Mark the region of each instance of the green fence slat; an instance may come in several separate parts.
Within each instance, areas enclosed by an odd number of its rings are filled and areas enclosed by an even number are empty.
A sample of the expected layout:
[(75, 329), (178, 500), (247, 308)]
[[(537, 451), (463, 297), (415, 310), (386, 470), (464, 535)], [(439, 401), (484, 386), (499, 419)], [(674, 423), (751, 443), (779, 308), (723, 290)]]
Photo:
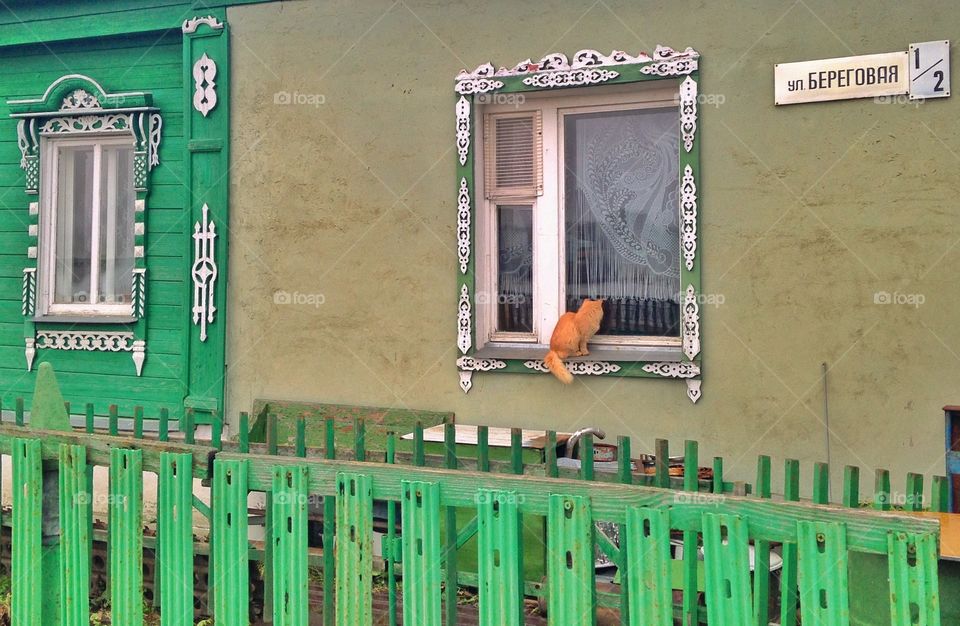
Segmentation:
[(798, 547), (798, 579), (800, 599), (801, 623), (805, 625), (824, 626), (847, 626), (849, 622), (849, 603), (846, 528), (846, 524), (831, 522), (799, 521), (797, 525)]
[(214, 613), (216, 626), (249, 626), (249, 578), (247, 500), (248, 460), (214, 460), (214, 468), (212, 520), (213, 560)]
[(11, 605), (13, 626), (41, 626), (41, 597), (42, 488), (41, 440), (14, 438), (12, 447), (13, 483), (12, 506), (12, 572)]
[(372, 481), (368, 475), (341, 472), (337, 474), (336, 517), (336, 622), (338, 626), (369, 626), (373, 624), (372, 605), (373, 552), (372, 543), (373, 530), (372, 526), (373, 514)]
[(937, 536), (932, 534), (889, 533), (888, 538), (888, 562), (890, 586), (891, 618), (892, 626), (940, 626), (941, 620), (939, 594)]
[(736, 515), (704, 513), (702, 517), (705, 580), (708, 623), (712, 626), (743, 626), (751, 622), (753, 613), (752, 609), (747, 528), (746, 522)]
[(477, 491), (479, 620), (480, 626), (520, 626), (524, 623), (523, 610), (523, 581), (520, 554), (521, 525), (516, 492), (481, 489)]
[(109, 491), (109, 552), (110, 590), (112, 621), (125, 626), (143, 626), (143, 521), (142, 450), (112, 448), (111, 453)]
[(626, 584), (628, 588), (630, 626), (673, 626), (673, 613), (672, 570), (670, 544), (670, 509), (660, 509), (633, 507), (627, 510), (627, 559), (629, 564)]
[[(793, 542), (786, 542), (781, 546), (782, 564), (781, 573), (780, 620), (781, 626), (795, 626), (797, 622), (798, 597), (797, 592), (797, 544)], [(786, 459), (784, 465), (784, 501), (799, 501), (799, 480), (800, 474), (799, 461), (792, 459)]]
[[(273, 585), (273, 619), (275, 626), (297, 626), (308, 623), (309, 617), (307, 548), (308, 544), (307, 526), (308, 512), (308, 485), (309, 471), (307, 466), (273, 467), (272, 501)], [(337, 554), (344, 550), (344, 543), (337, 542)]]
[(61, 444), (59, 451), (59, 503), (61, 551), (60, 572), (60, 591), (61, 595), (60, 612), (61, 626), (88, 626), (90, 621), (89, 608), (91, 560), (90, 526), (91, 497), (87, 489), (86, 448), (80, 445)]
[(438, 483), (416, 481), (401, 481), (403, 616), (403, 624), (422, 626), (441, 626), (441, 549), (439, 524), (440, 512), (440, 498)]
[(547, 567), (548, 619), (551, 626), (570, 626), (591, 625), (595, 623), (594, 542), (594, 527), (589, 497), (558, 494), (550, 494), (548, 505), (547, 538)]
[(194, 558), (192, 526), (193, 486), (192, 454), (163, 452), (160, 455), (160, 468), (158, 476), (157, 519), (158, 551), (156, 567), (160, 582), (161, 626), (177, 626), (190, 623), (194, 616), (193, 582), (194, 578)]

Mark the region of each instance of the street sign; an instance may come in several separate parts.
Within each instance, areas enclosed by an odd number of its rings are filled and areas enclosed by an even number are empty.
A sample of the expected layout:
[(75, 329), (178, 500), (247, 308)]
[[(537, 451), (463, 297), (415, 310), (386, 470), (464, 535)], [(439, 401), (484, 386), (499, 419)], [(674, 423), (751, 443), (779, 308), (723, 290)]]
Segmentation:
[(885, 53), (780, 64), (775, 65), (775, 104), (779, 105), (858, 98), (900, 95), (908, 93), (907, 52), (902, 52)]

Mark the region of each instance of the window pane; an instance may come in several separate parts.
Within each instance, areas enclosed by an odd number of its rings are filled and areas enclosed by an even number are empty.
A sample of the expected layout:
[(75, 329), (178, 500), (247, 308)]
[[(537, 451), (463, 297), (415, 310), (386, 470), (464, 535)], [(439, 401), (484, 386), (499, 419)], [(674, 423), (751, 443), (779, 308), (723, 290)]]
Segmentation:
[(678, 114), (676, 109), (647, 109), (570, 115), (564, 117), (566, 281), (566, 310), (576, 310), (584, 298), (606, 298), (600, 334), (621, 335), (679, 336), (679, 297), (680, 289), (678, 179)]
[(114, 304), (127, 303), (131, 301), (134, 240), (135, 195), (133, 179), (133, 148), (125, 146), (104, 146), (101, 159), (101, 194), (99, 264), (100, 279), (98, 296), (101, 303)]
[(90, 293), (91, 261), (91, 243), (93, 202), (94, 150), (89, 146), (79, 147), (64, 147), (59, 150), (56, 220), (56, 248), (54, 291), (54, 302), (64, 304), (89, 302)]
[(504, 332), (533, 332), (533, 307), (532, 284), (533, 254), (532, 206), (512, 205), (502, 205), (497, 207), (497, 243), (498, 247), (497, 284), (497, 330)]

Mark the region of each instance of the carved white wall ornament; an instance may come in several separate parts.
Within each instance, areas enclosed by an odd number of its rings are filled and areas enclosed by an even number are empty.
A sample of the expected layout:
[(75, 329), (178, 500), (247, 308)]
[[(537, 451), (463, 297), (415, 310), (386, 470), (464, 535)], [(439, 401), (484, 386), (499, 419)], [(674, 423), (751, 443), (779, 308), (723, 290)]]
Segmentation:
[(471, 330), (471, 301), (469, 289), (465, 283), (461, 287), (458, 308), (458, 347), (462, 354), (466, 354), (470, 349), (472, 345)]
[(470, 140), (470, 121), (471, 123), (470, 102), (466, 97), (461, 96), (458, 101), (456, 107), (456, 141), (457, 145), (459, 162), (461, 166), (465, 166), (469, 152)]
[(684, 257), (685, 266), (688, 271), (693, 269), (695, 260), (697, 244), (697, 190), (692, 168), (689, 164), (684, 167), (684, 171), (681, 178), (680, 195), (680, 210), (682, 223), (681, 228), (681, 245)]
[[(601, 375), (615, 373), (621, 370), (621, 366), (615, 363), (604, 362), (600, 361), (565, 361), (564, 364), (570, 373), (576, 375)], [(549, 370), (542, 360), (529, 360), (524, 362), (524, 367), (541, 372), (549, 372)]]
[(27, 371), (32, 371), (32, 366), (36, 353), (36, 343), (35, 339), (31, 337), (24, 338), (25, 344), (25, 358), (27, 366)]
[(472, 78), (458, 81), (455, 87), (456, 92), (461, 95), (466, 95), (484, 93), (504, 87), (503, 82), (484, 78)]
[(506, 368), (507, 365), (505, 361), (494, 359), (476, 359), (472, 357), (462, 356), (457, 359), (457, 363), (460, 386), (464, 393), (468, 393), (472, 387), (472, 375), (474, 371), (492, 371)]
[(525, 85), (544, 88), (576, 86), (582, 86), (602, 83), (618, 77), (620, 73), (604, 69), (586, 68), (574, 70), (541, 73), (526, 77), (522, 81)]
[(645, 372), (651, 373), (668, 378), (692, 378), (700, 375), (700, 367), (696, 363), (687, 361), (679, 361), (675, 362), (654, 362), (644, 364), (641, 369)]
[(466, 178), (462, 176), (459, 188), (458, 199), (457, 242), (458, 257), (461, 273), (466, 274), (470, 258), (471, 246), (471, 205), (470, 194)]
[(68, 110), (100, 109), (101, 105), (98, 99), (87, 91), (83, 89), (76, 89), (64, 98), (61, 105), (61, 109)]
[(688, 76), (682, 81), (679, 89), (680, 103), (680, 124), (681, 136), (684, 146), (686, 152), (690, 152), (693, 146), (697, 123), (697, 83), (692, 77)]
[(193, 67), (193, 76), (195, 83), (195, 91), (193, 97), (193, 107), (205, 117), (216, 106), (217, 100), (215, 79), (217, 72), (217, 64), (204, 53), (196, 62)]
[(23, 270), (22, 293), (22, 314), (29, 317), (34, 315), (36, 299), (36, 268), (26, 268)]
[(701, 386), (702, 380), (688, 379), (686, 380), (687, 390), (687, 397), (695, 404), (702, 396)]
[(36, 348), (41, 349), (51, 349), (77, 351), (105, 351), (110, 352), (133, 351), (134, 336), (132, 332), (92, 332), (88, 333), (69, 331), (38, 331), (36, 335)]
[(161, 138), (161, 133), (163, 122), (160, 113), (151, 113), (150, 118), (149, 147), (149, 165), (150, 169), (159, 164), (159, 149)]
[(675, 76), (689, 74), (698, 69), (698, 62), (696, 58), (681, 58), (665, 61), (654, 62), (641, 68), (640, 72), (647, 75), (668, 76)]
[(130, 114), (104, 114), (100, 115), (81, 115), (52, 118), (46, 121), (41, 128), (41, 133), (50, 133), (54, 134), (75, 133), (120, 131), (128, 131), (132, 129), (132, 119)]
[(692, 284), (687, 286), (684, 298), (682, 318), (683, 322), (682, 337), (682, 342), (683, 352), (691, 361), (700, 353), (700, 339), (698, 295)]
[(215, 257), (216, 228), (214, 223), (208, 219), (209, 207), (205, 203), (202, 208), (202, 215), (201, 220), (195, 223), (193, 238), (194, 242), (194, 260), (191, 273), (194, 288), (193, 294), (192, 320), (194, 325), (200, 326), (200, 339), (202, 343), (207, 337), (207, 325), (213, 323), (215, 316), (216, 308), (214, 303), (215, 285), (218, 274), (218, 268)]
[(501, 369), (505, 369), (507, 365), (506, 361), (495, 359), (477, 358), (466, 356), (461, 356), (456, 360), (457, 366), (460, 370), (473, 371), (491, 371)]
[(219, 19), (214, 16), (206, 16), (202, 17), (196, 16), (185, 20), (182, 24), (182, 30), (183, 34), (192, 34), (196, 32), (199, 25), (204, 24), (208, 25), (211, 29), (218, 30), (224, 29), (224, 25)]
[(145, 340), (134, 340), (132, 346), (132, 359), (134, 363), (137, 377), (141, 376), (143, 366), (145, 359)]
[(472, 72), (463, 70), (457, 75), (457, 80), (521, 75), (536, 72), (578, 69), (588, 67), (648, 63), (656, 60), (660, 61), (696, 59), (700, 56), (694, 49), (688, 48), (681, 52), (668, 47), (658, 45), (653, 56), (641, 52), (636, 56), (632, 56), (622, 51), (614, 51), (609, 55), (605, 55), (595, 50), (587, 49), (579, 51), (574, 55), (571, 63), (563, 53), (552, 53), (544, 56), (536, 63), (529, 59), (520, 62), (511, 69), (503, 68), (495, 69), (492, 64), (486, 63), (479, 66)]

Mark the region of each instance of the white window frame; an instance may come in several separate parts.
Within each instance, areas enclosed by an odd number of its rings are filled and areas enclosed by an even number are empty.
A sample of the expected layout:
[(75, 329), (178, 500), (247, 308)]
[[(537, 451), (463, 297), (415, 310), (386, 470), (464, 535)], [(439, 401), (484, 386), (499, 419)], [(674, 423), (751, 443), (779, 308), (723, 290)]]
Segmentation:
[(81, 137), (58, 137), (45, 135), (41, 137), (41, 171), (39, 229), (39, 256), (38, 316), (42, 318), (73, 317), (87, 317), (110, 321), (121, 318), (125, 321), (133, 316), (133, 302), (120, 304), (97, 303), (97, 291), (99, 280), (99, 262), (91, 262), (91, 278), (90, 301), (86, 303), (59, 304), (54, 302), (56, 266), (57, 216), (59, 164), (60, 148), (67, 147), (89, 146), (94, 148), (93, 208), (91, 240), (91, 260), (99, 258), (100, 234), (100, 211), (102, 207), (100, 192), (102, 151), (104, 146), (128, 146), (136, 150), (136, 139), (131, 133), (85, 135)]
[[(537, 197), (487, 199), (484, 191), (483, 168), (484, 149), (477, 149), (475, 170), (478, 211), (476, 233), (477, 244), (476, 283), (477, 302), (476, 321), (478, 350), (484, 347), (525, 347), (540, 350), (547, 348), (554, 327), (564, 307), (565, 297), (565, 243), (562, 238), (564, 222), (563, 116), (587, 112), (649, 108), (679, 108), (679, 82), (673, 80), (640, 86), (633, 85), (610, 89), (602, 94), (590, 90), (573, 89), (560, 93), (550, 92), (526, 94), (523, 103), (486, 104), (478, 107), (478, 138), (484, 138), (483, 128), (491, 115), (542, 112), (543, 192)], [(497, 269), (496, 206), (508, 204), (530, 204), (533, 212), (533, 288), (534, 308), (532, 333), (511, 333), (496, 330)], [(605, 347), (675, 349), (680, 352), (682, 337), (634, 336), (597, 336), (590, 343)]]

